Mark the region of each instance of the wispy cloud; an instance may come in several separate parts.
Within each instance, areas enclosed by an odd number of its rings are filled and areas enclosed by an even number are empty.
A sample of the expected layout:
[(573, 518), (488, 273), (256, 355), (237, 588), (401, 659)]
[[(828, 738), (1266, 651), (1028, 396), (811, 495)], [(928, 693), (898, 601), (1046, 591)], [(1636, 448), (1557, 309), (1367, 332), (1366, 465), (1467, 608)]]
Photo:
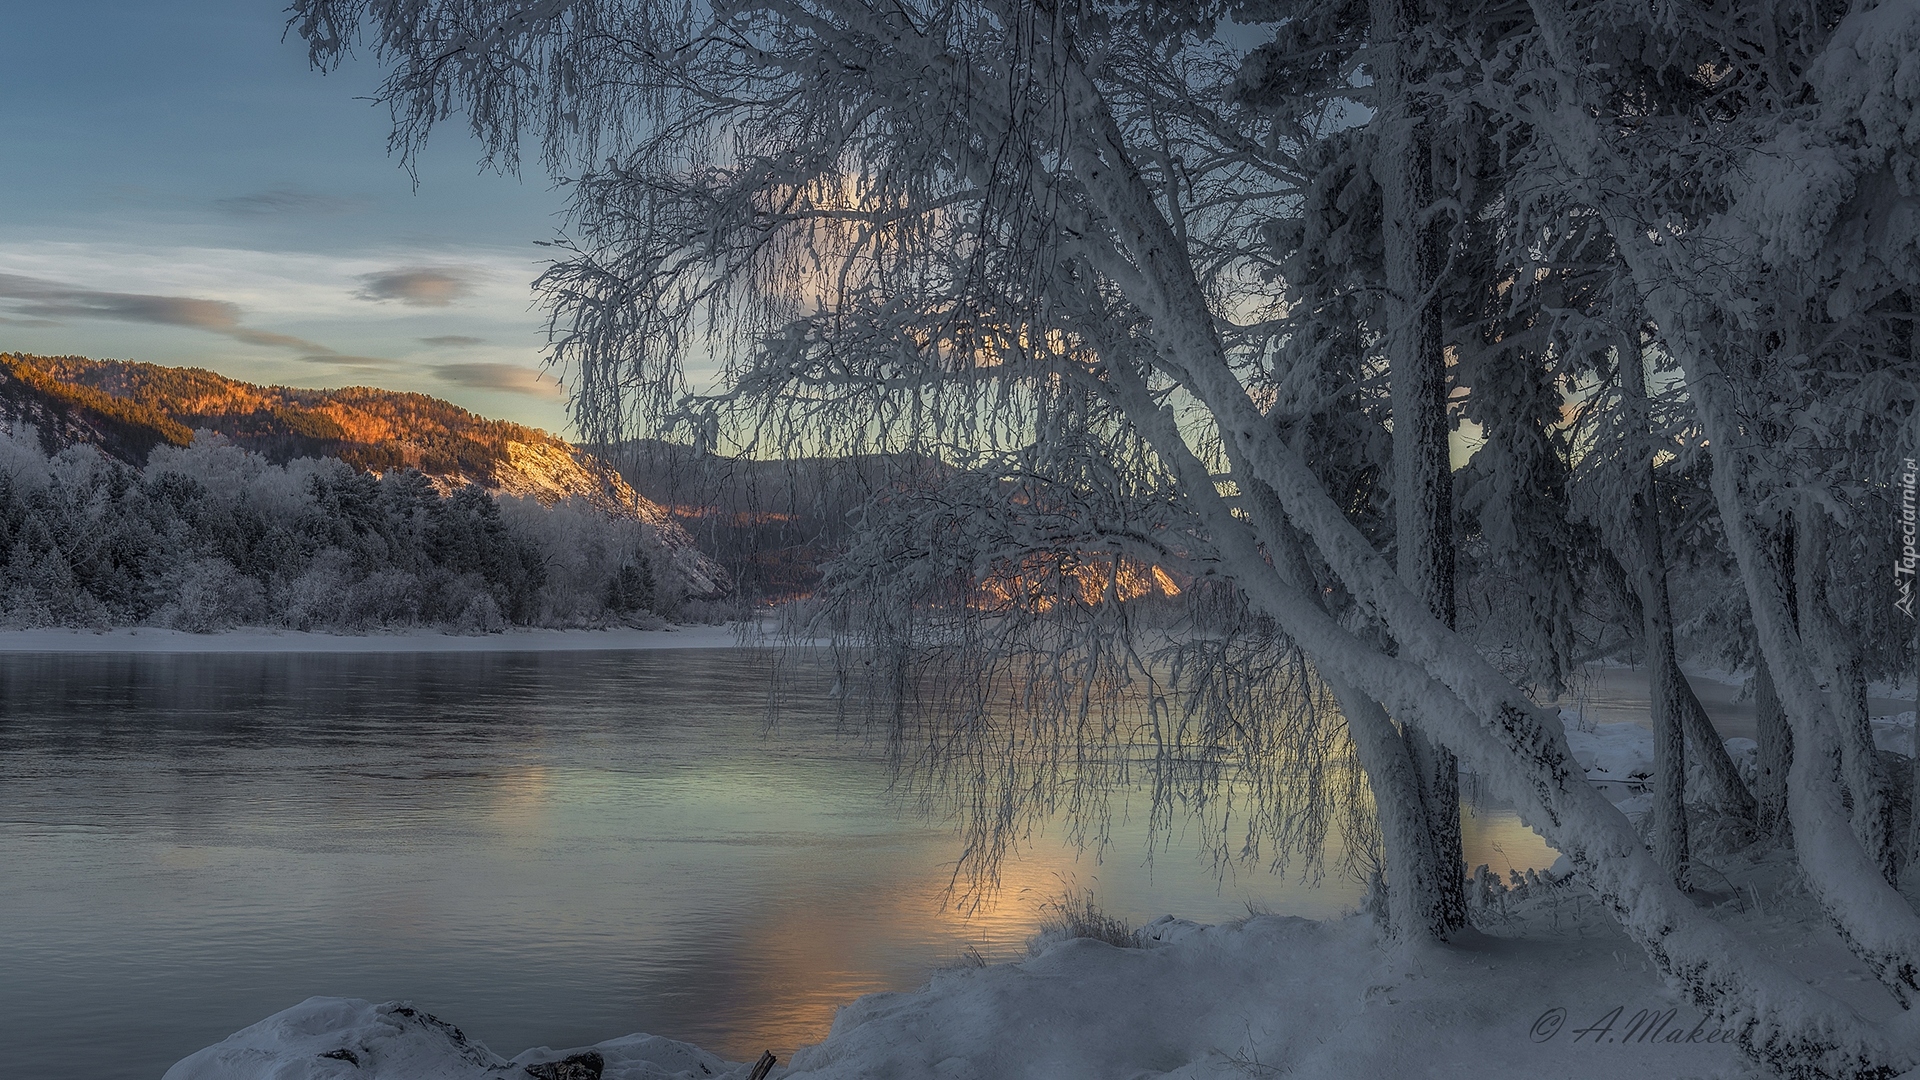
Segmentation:
[(265, 191), (221, 198), (213, 200), (214, 207), (233, 216), (253, 218), (280, 216), (310, 216), (342, 214), (360, 209), (365, 205), (365, 200), (291, 189), (274, 189)]
[(473, 362), (434, 365), (431, 369), (433, 376), (441, 381), (468, 388), (503, 391), (556, 400), (564, 396), (561, 384), (551, 376), (531, 368), (507, 363)]
[(344, 354), (328, 351), (301, 356), (299, 359), (309, 362), (359, 370), (387, 370), (400, 366), (396, 361), (387, 358)]
[(295, 337), (242, 326), (240, 307), (228, 301), (188, 297), (97, 290), (24, 275), (0, 273), (0, 301), (11, 301), (15, 313), (40, 318), (93, 318), (191, 328), (220, 334), (248, 344), (296, 349), (312, 353), (333, 354), (332, 349)]
[[(163, 364), (201, 366), (253, 382), (316, 386), (355, 383), (469, 398), (516, 421), (552, 428), (565, 426), (564, 393), (551, 377), (537, 376), (536, 344), (544, 321), (528, 307), (534, 262), (523, 252), (479, 248), (454, 251), (392, 248), (346, 254), (276, 251), (234, 247), (146, 246), (121, 242), (1, 241), (0, 290), (1, 346), (43, 353), (130, 357)], [(353, 295), (364, 278), (400, 268), (432, 268), (464, 274), (473, 291), (448, 307), (419, 307), (400, 302), (370, 303)], [(236, 331), (251, 337), (277, 330), (304, 343), (270, 347), (242, 343)], [(435, 360), (497, 364), (506, 371), (457, 368), (437, 375)], [(28, 320), (51, 318), (61, 325), (47, 328), (24, 325)], [(77, 315), (52, 315), (55, 307), (84, 311)], [(213, 306), (181, 305), (194, 299)]]
[[(340, 325), (372, 326), (385, 319), (402, 328), (390, 335), (411, 344), (417, 336), (444, 333), (484, 337), (491, 341), (524, 336), (545, 322), (529, 309), (532, 294), (527, 284), (538, 270), (538, 261), (516, 251), (472, 250), (443, 253), (395, 248), (347, 255), (225, 247), (155, 246), (98, 242), (8, 242), (0, 238), (0, 272), (83, 283), (92, 287), (133, 293), (216, 297), (239, 304), (251, 321), (278, 323), (347, 320)], [(458, 308), (420, 309), (401, 303), (371, 304), (360, 294), (369, 279), (422, 268), (459, 278), (470, 287)], [(458, 323), (422, 325), (416, 320), (428, 311), (457, 313)]]
[(411, 267), (360, 275), (361, 288), (354, 294), (363, 299), (374, 301), (396, 300), (413, 306), (444, 307), (473, 292), (473, 275), (471, 270), (458, 267)]

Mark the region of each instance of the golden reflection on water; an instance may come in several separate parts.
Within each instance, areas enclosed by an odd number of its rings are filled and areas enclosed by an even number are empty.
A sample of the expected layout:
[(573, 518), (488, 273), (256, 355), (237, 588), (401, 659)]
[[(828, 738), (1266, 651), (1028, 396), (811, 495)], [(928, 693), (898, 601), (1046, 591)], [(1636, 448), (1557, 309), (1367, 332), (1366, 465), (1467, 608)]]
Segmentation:
[(554, 770), (547, 765), (538, 763), (509, 767), (489, 776), (485, 789), (488, 796), (484, 819), (496, 831), (503, 834), (529, 834), (543, 831), (551, 808)]
[(1016, 959), (1036, 930), (1045, 904), (1060, 898), (1083, 866), (1070, 847), (1038, 849), (1008, 863), (995, 893), (976, 905), (958, 903), (949, 890), (952, 869), (929, 860), (910, 858), (893, 863), (894, 873), (868, 879), (858, 893), (827, 904), (787, 904), (750, 923), (742, 951), (756, 958), (755, 981), (732, 1002), (734, 1028), (721, 1052), (747, 1060), (770, 1048), (785, 1061), (793, 1049), (823, 1040), (840, 1008), (867, 993), (913, 989), (925, 981), (925, 971), (902, 982), (897, 966), (886, 963), (889, 953), (904, 947), (941, 956), (943, 963), (958, 963), (969, 946), (990, 960)]

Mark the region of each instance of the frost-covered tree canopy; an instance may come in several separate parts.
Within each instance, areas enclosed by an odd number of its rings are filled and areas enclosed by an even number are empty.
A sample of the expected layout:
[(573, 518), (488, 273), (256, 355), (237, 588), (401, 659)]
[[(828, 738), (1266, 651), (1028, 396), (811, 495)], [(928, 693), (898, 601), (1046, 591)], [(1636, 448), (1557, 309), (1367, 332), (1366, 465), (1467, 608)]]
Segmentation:
[(657, 576), (650, 555), (658, 549), (641, 521), (616, 517), (579, 499), (544, 507), (531, 498), (496, 498), (474, 485), (443, 495), (418, 471), (397, 470), (377, 478), (336, 459), (297, 458), (282, 466), (205, 434), (188, 448), (156, 448), (144, 469), (133, 469), (81, 443), (47, 458), (34, 436), (0, 433), (0, 610), (5, 625), (160, 625), (201, 632), (241, 625), (273, 625), (305, 630), (358, 631), (382, 627), (444, 626), (473, 631), (499, 630), (508, 625), (602, 625), (657, 618), (673, 611), (687, 590), (665, 566)]
[[(457, 113), (508, 167), (528, 144), (574, 194), (570, 240), (540, 280), (582, 428), (597, 443), (673, 431), (698, 444), (761, 454), (883, 452), (904, 463), (871, 502), (821, 598), (902, 754), (968, 807), (976, 857), (990, 862), (1026, 808), (1091, 798), (1100, 755), (1147, 756), (1171, 791), (1217, 798), (1220, 769), (1251, 765), (1257, 838), (1310, 851), (1326, 833), (1338, 778), (1364, 771), (1396, 927), (1444, 937), (1458, 922), (1453, 753), (1563, 851), (1667, 979), (1734, 1026), (1751, 1056), (1792, 1076), (1892, 1076), (1920, 1062), (1920, 1052), (1760, 955), (1692, 903), (1683, 774), (1690, 756), (1713, 778), (1716, 811), (1793, 842), (1833, 923), (1898, 1003), (1920, 992), (1920, 918), (1892, 884), (1907, 863), (1864, 723), (1865, 681), (1912, 663), (1912, 624), (1897, 609), (1900, 463), (1912, 455), (1920, 278), (1920, 4), (1439, 2), (1089, 3), (827, 0), (296, 0), (293, 23), (323, 65), (364, 44), (388, 66), (396, 148), (409, 152)], [(1591, 787), (1532, 690), (1557, 686), (1580, 658), (1633, 653), (1651, 661), (1661, 792), (1645, 838)], [(1734, 772), (1674, 660), (1681, 643), (1753, 669), (1779, 705), (1754, 792)], [(686, 375), (710, 355), (722, 366), (711, 386)], [(1449, 428), (1468, 462), (1451, 469)]]

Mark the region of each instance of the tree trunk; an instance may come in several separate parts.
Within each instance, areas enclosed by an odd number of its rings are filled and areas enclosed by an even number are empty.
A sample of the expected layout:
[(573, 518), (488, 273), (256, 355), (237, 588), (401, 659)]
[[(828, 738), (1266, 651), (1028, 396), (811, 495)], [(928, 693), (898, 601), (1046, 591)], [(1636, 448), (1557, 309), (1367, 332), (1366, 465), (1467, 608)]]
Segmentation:
[[(1433, 899), (1441, 893), (1440, 880), (1459, 860), (1437, 844), (1424, 800), (1417, 763), (1406, 740), (1382, 706), (1343, 679), (1320, 672), (1347, 723), (1349, 735), (1373, 795), (1382, 836), (1389, 935), (1401, 939), (1437, 938)], [(1255, 482), (1247, 488), (1248, 507), (1269, 538), (1268, 556), (1278, 576), (1293, 590), (1318, 597), (1322, 610), (1332, 617), (1326, 594), (1317, 588), (1303, 540), (1290, 523), (1270, 487)]]
[[(1648, 663), (1663, 665), (1668, 673), (1669, 685), (1677, 690), (1682, 708), (1681, 718), (1692, 760), (1702, 763), (1710, 803), (1721, 812), (1754, 823), (1758, 810), (1755, 796), (1741, 776), (1726, 747), (1725, 742), (1679, 666), (1674, 651), (1659, 655), (1649, 648)], [(1630, 625), (1644, 625), (1643, 606), (1626, 570), (1611, 553), (1602, 551), (1600, 568), (1626, 612)]]
[(1857, 837), (1889, 883), (1896, 881), (1895, 852), (1885, 782), (1873, 742), (1867, 704), (1867, 681), (1858, 642), (1830, 607), (1825, 589), (1830, 553), (1825, 519), (1811, 508), (1799, 518), (1800, 555), (1796, 562), (1796, 586), (1800, 623), (1824, 671), (1838, 744), (1840, 773), (1851, 800), (1851, 820)]
[(1792, 734), (1764, 656), (1758, 654), (1755, 658), (1754, 688), (1757, 750), (1755, 788), (1757, 808), (1756, 823), (1762, 833), (1783, 842), (1790, 841), (1790, 821), (1787, 811), (1787, 778), (1793, 755)]
[(1898, 884), (1897, 840), (1892, 818), (1886, 770), (1882, 769), (1878, 752), (1873, 740), (1868, 700), (1868, 682), (1858, 649), (1850, 650), (1833, 696), (1836, 719), (1842, 732), (1842, 765), (1853, 800), (1855, 831), (1889, 883)]
[[(1685, 735), (1680, 721), (1684, 708), (1679, 687), (1674, 684), (1677, 673), (1661, 663), (1649, 664), (1653, 733), (1653, 799), (1650, 844), (1657, 860), (1681, 889), (1691, 889), (1689, 837), (1685, 806)], [(1649, 619), (1646, 631), (1649, 641), (1668, 641), (1656, 648), (1670, 648), (1671, 625), (1657, 626)]]
[(1440, 892), (1439, 879), (1448, 869), (1434, 838), (1421, 795), (1419, 778), (1411, 752), (1383, 707), (1339, 679), (1326, 678), (1327, 683), (1347, 722), (1349, 733), (1374, 798), (1385, 856), (1389, 935), (1401, 939), (1433, 937), (1432, 898)]
[[(1788, 780), (1795, 753), (1792, 730), (1764, 649), (1756, 649), (1757, 776), (1756, 793), (1761, 803), (1761, 829), (1781, 842), (1792, 842), (1792, 831), (1788, 805)], [(1794, 585), (1797, 542), (1790, 516), (1770, 530), (1765, 538), (1764, 571), (1772, 576), (1785, 601), (1787, 620), (1798, 630), (1798, 599)]]
[(1690, 888), (1690, 854), (1685, 804), (1686, 738), (1682, 724), (1689, 689), (1676, 663), (1669, 663), (1676, 653), (1651, 436), (1651, 420), (1638, 341), (1627, 341), (1618, 346), (1619, 378), (1626, 413), (1631, 524), (1637, 544), (1640, 567), (1638, 579), (1649, 674), (1654, 767), (1650, 840), (1656, 859), (1682, 890)]
[(1679, 690), (1682, 722), (1694, 760), (1701, 763), (1709, 790), (1708, 797), (1720, 812), (1751, 823), (1756, 820), (1757, 807), (1755, 797), (1742, 780), (1721, 736), (1677, 663), (1677, 657), (1670, 651), (1655, 660), (1666, 668), (1671, 685)]
[(1868, 683), (1858, 651), (1841, 644), (1844, 654), (1837, 658), (1833, 688), (1829, 694), (1839, 740), (1841, 773), (1851, 800), (1851, 811), (1855, 834), (1889, 883), (1898, 883), (1894, 838), (1885, 778), (1872, 737), (1868, 703)]
[[(1726, 337), (1705, 335), (1676, 308), (1656, 312), (1681, 359), (1712, 460), (1711, 482), (1730, 546), (1739, 564), (1756, 631), (1792, 731), (1793, 763), (1788, 771), (1787, 795), (1796, 855), (1827, 913), (1854, 952), (1905, 1007), (1920, 988), (1920, 916), (1880, 875), (1880, 868), (1847, 823), (1840, 787), (1827, 765), (1836, 751), (1830, 704), (1812, 676), (1814, 665), (1792, 604), (1793, 588), (1771, 567), (1751, 508), (1766, 492), (1753, 490), (1756, 480), (1749, 472), (1752, 451), (1741, 443), (1726, 374), (1715, 351)], [(1768, 448), (1787, 459), (1768, 463), (1777, 468), (1795, 468), (1791, 444)], [(1665, 302), (1664, 283), (1649, 292)]]
[[(1433, 161), (1421, 105), (1406, 88), (1411, 77), (1401, 45), (1418, 18), (1418, 6), (1405, 0), (1373, 0), (1374, 60), (1372, 67), (1381, 102), (1372, 168), (1382, 193), (1382, 224), (1387, 288), (1382, 310), (1391, 392), (1396, 547), (1399, 574), (1448, 627), (1455, 625), (1454, 566), (1447, 374), (1440, 307), (1433, 295), (1444, 256), (1445, 239), (1434, 220)], [(1402, 730), (1419, 778), (1422, 800), (1437, 848), (1454, 864), (1440, 875), (1429, 913), (1433, 935), (1443, 938), (1466, 924), (1457, 758), (1449, 748), (1431, 739), (1418, 715), (1401, 715)]]

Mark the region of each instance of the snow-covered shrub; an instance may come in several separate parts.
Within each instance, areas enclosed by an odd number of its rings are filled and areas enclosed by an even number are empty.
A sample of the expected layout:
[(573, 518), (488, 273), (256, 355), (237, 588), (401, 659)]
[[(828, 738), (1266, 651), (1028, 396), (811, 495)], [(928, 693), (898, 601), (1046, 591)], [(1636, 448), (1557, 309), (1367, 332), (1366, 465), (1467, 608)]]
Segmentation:
[(1110, 916), (1097, 906), (1090, 893), (1069, 891), (1066, 895), (1043, 906), (1038, 932), (1028, 943), (1029, 954), (1037, 954), (1056, 942), (1082, 938), (1096, 940), (1120, 948), (1136, 948), (1139, 943), (1132, 929), (1124, 919)]
[(234, 626), (257, 621), (263, 613), (265, 593), (260, 583), (239, 573), (231, 563), (217, 556), (195, 560), (183, 567), (170, 589), (173, 599), (156, 613), (156, 621), (163, 625), (198, 633), (229, 629)]
[(482, 633), (498, 632), (508, 625), (497, 601), (481, 581), (471, 575), (457, 580), (449, 590), (449, 596), (459, 605), (450, 619), (444, 620), (457, 629), (469, 632)]

